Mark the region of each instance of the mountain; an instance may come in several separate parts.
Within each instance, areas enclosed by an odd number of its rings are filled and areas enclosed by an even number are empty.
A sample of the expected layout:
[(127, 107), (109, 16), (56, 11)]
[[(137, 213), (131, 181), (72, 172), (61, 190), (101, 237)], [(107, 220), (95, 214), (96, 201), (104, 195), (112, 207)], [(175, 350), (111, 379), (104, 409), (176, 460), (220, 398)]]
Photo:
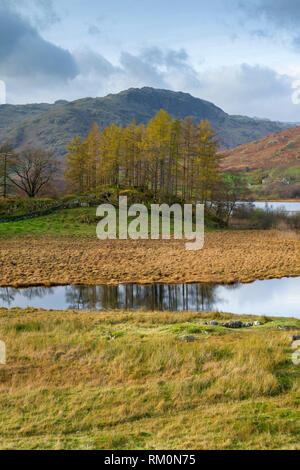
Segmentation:
[(31, 120), (38, 117), (54, 108), (59, 105), (68, 103), (67, 101), (61, 100), (56, 102), (53, 104), (43, 103), (39, 104), (17, 105), (0, 105), (0, 138), (2, 139), (9, 130), (23, 123)]
[(300, 126), (288, 129), (278, 133), (274, 133), (258, 140), (221, 153), (221, 169), (225, 172), (231, 171), (244, 173), (254, 196), (261, 196), (289, 198), (300, 197)]
[(96, 122), (102, 129), (113, 122), (118, 125), (125, 126), (135, 119), (137, 123), (147, 123), (160, 109), (164, 109), (175, 118), (184, 118), (191, 115), (197, 123), (204, 119), (208, 119), (215, 130), (219, 133), (220, 143), (220, 148), (226, 149), (257, 139), (273, 132), (277, 132), (290, 126), (268, 120), (254, 119), (242, 116), (231, 116), (210, 102), (196, 98), (186, 93), (144, 87), (140, 89), (130, 89), (117, 94), (111, 94), (103, 98), (86, 98), (71, 102), (59, 101), (54, 104), (37, 104), (20, 106), (6, 105), (0, 106), (0, 139), (10, 141), (19, 148), (26, 146), (42, 147), (54, 151), (60, 155), (64, 155), (66, 146), (76, 135), (86, 137), (93, 123)]

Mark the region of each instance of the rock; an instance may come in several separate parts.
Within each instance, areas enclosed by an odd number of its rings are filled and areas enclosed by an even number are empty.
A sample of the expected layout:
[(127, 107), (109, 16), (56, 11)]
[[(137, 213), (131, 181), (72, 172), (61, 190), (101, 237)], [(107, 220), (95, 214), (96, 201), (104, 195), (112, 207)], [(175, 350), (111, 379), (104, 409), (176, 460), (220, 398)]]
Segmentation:
[(232, 322), (228, 322), (223, 325), (227, 328), (242, 328), (244, 326), (243, 322), (239, 321), (230, 321)]
[(300, 335), (292, 335), (291, 339), (292, 341), (296, 341), (300, 340)]
[(262, 325), (262, 323), (258, 321), (255, 321), (254, 324), (254, 326), (258, 326)]
[(193, 336), (185, 335), (178, 338), (181, 340), (179, 341), (184, 342), (193, 342), (198, 341), (196, 340), (198, 339)]
[(247, 324), (246, 322), (244, 326), (247, 327), (253, 327), (253, 323), (251, 322), (247, 322)]
[(214, 326), (218, 326), (220, 324), (216, 321), (211, 321), (210, 324)]
[(0, 363), (1, 365), (5, 365), (6, 363), (6, 346), (4, 342), (2, 341), (0, 341)]
[(293, 341), (292, 345), (292, 349), (299, 349), (300, 347), (300, 339), (298, 340)]

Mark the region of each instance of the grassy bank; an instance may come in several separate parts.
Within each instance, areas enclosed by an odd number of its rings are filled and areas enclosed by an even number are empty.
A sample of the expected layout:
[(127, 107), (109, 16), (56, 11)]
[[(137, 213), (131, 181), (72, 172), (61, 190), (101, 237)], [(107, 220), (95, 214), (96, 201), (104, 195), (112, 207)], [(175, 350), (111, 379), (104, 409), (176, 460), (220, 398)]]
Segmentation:
[[(220, 321), (234, 316), (220, 314), (125, 312), (102, 313), (48, 312), (40, 310), (1, 310), (0, 311), (0, 338), (7, 343), (7, 366), (0, 366), (0, 414), (1, 424), (0, 449), (69, 449), (73, 448), (90, 449), (299, 449), (299, 403), (300, 368), (292, 363), (290, 334), (300, 331), (300, 321), (291, 319), (262, 319), (263, 325), (247, 329), (235, 330), (203, 323), (215, 319)], [(193, 335), (196, 341), (189, 343), (182, 341), (182, 335)]]
[[(35, 235), (40, 236), (49, 235), (72, 236), (96, 236), (96, 228), (97, 224), (101, 219), (96, 216), (96, 207), (89, 207), (87, 208), (82, 208), (62, 209), (55, 213), (26, 220), (0, 223), (0, 238), (9, 238), (20, 235)], [(205, 221), (206, 226), (204, 231), (210, 232), (219, 228), (220, 221), (215, 217), (210, 214), (206, 214)], [(174, 227), (173, 220), (171, 220), (170, 228), (170, 232), (174, 234)], [(118, 230), (119, 212), (116, 210), (117, 231)], [(128, 225), (135, 218), (133, 217), (128, 217)], [(151, 230), (151, 219), (149, 216), (149, 235)]]

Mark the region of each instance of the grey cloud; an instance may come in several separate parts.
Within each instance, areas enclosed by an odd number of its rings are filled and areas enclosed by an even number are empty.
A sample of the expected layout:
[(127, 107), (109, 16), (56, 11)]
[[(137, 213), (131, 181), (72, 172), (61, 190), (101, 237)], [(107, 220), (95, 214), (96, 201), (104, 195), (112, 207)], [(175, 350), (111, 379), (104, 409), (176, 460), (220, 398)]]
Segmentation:
[(241, 88), (251, 101), (252, 96), (255, 100), (267, 97), (274, 97), (283, 95), (290, 91), (290, 83), (288, 78), (282, 75), (277, 74), (275, 71), (267, 67), (257, 66), (251, 66), (247, 64), (241, 64), (238, 74), (238, 78)]
[(147, 61), (143, 56), (136, 56), (131, 54), (127, 52), (122, 52), (120, 60), (121, 65), (123, 69), (124, 73), (130, 77), (134, 77), (134, 79), (147, 85), (151, 84), (155, 87), (162, 87), (166, 85), (163, 78), (163, 74), (156, 68), (157, 62), (152, 64)]
[(260, 29), (256, 29), (251, 31), (251, 35), (259, 38), (269, 38), (271, 36), (270, 33), (269, 34), (266, 30)]
[(285, 28), (298, 27), (300, 23), (300, 5), (299, 0), (259, 0), (255, 3), (250, 3), (249, 1), (241, 0), (240, 6), (248, 16), (252, 18), (256, 18), (261, 17), (281, 28)]
[(280, 75), (270, 68), (258, 66), (252, 66), (248, 64), (241, 64), (240, 66), (232, 67), (225, 67), (214, 70), (209, 70), (201, 75), (200, 80), (202, 85), (201, 92), (202, 96), (209, 100), (213, 101), (218, 105), (231, 114), (244, 114), (252, 116), (259, 116), (266, 117), (277, 120), (298, 121), (299, 110), (292, 102), (292, 78), (285, 75)]
[(52, 0), (32, 0), (36, 7), (37, 11), (35, 15), (35, 22), (37, 26), (41, 29), (45, 29), (54, 24), (60, 22), (60, 18), (59, 17), (55, 11)]
[(178, 68), (185, 67), (188, 63), (189, 57), (187, 53), (184, 49), (176, 50), (171, 49), (164, 51), (157, 47), (150, 47), (143, 50), (139, 56), (141, 60), (145, 62), (160, 66), (164, 65), (168, 67)]
[(90, 25), (88, 28), (88, 34), (93, 35), (91, 36), (96, 36), (101, 35), (101, 31), (97, 25)]
[(263, 37), (267, 37), (276, 36), (278, 30), (287, 32), (291, 38), (289, 44), (287, 45), (299, 53), (300, 47), (300, 42), (299, 37), (297, 34), (300, 24), (300, 4), (299, 0), (259, 0), (255, 3), (251, 3), (245, 0), (240, 0), (240, 7), (248, 19), (256, 21), (260, 20), (264, 22), (266, 28), (255, 30), (258, 32), (258, 36)]
[(142, 83), (150, 86), (179, 89), (194, 88), (199, 87), (199, 82), (198, 73), (189, 62), (189, 57), (187, 53), (184, 49), (176, 50), (169, 49), (163, 50), (157, 47), (144, 48), (138, 56), (123, 52), (121, 58), (121, 65), (125, 74), (133, 77)]
[(6, 77), (15, 76), (26, 77), (27, 79), (42, 75), (58, 79), (65, 79), (74, 78), (78, 72), (75, 60), (69, 52), (43, 39), (35, 28), (27, 21), (22, 17), (10, 10), (2, 10), (0, 12), (0, 71), (1, 75)]
[(102, 78), (107, 78), (113, 75), (118, 73), (122, 73), (122, 69), (120, 67), (116, 67), (112, 64), (100, 54), (98, 54), (89, 49), (78, 51), (75, 56), (78, 66), (78, 67), (83, 75), (93, 73), (97, 75)]
[(52, 0), (0, 0), (0, 8), (19, 14), (20, 14), (29, 19), (32, 24), (39, 30), (44, 30), (56, 23), (60, 22), (60, 19), (55, 10)]

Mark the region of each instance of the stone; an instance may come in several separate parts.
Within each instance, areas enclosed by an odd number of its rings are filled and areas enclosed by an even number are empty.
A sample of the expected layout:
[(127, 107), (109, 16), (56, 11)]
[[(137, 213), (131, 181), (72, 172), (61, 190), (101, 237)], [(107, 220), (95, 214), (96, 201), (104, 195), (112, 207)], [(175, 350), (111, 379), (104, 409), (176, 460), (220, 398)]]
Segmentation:
[(218, 326), (219, 324), (219, 322), (215, 321), (211, 321), (211, 323), (210, 324), (214, 326)]
[(292, 349), (299, 349), (300, 347), (300, 339), (298, 340), (293, 341), (292, 345)]
[(5, 365), (6, 363), (6, 346), (4, 342), (2, 341), (0, 341), (0, 363), (1, 365)]
[(254, 326), (258, 326), (262, 325), (262, 323), (258, 321), (255, 321), (254, 324)]
[(243, 326), (248, 327), (253, 327), (253, 323), (252, 322), (248, 322)]
[(193, 342), (198, 341), (196, 340), (198, 339), (193, 336), (185, 335), (183, 336), (182, 336), (179, 338), (181, 342)]
[(227, 328), (242, 328), (244, 326), (243, 322), (239, 321), (230, 321), (232, 322), (228, 322), (223, 325)]
[(292, 335), (291, 339), (293, 340), (291, 341), (296, 341), (300, 340), (300, 335)]

